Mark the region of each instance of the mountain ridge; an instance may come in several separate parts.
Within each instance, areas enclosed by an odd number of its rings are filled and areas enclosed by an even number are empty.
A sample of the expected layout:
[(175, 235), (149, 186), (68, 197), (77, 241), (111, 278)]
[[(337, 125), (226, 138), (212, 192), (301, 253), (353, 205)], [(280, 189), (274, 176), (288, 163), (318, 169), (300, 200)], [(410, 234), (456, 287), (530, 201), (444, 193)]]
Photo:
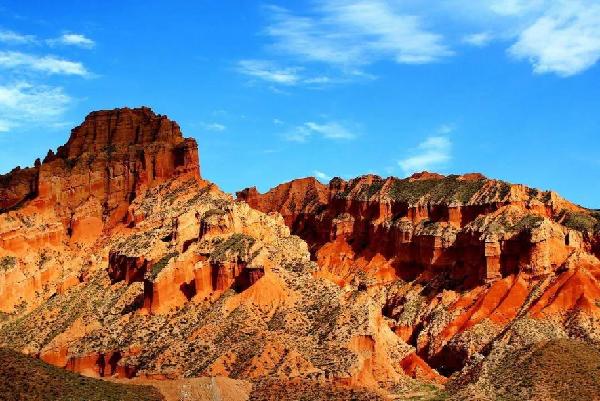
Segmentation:
[(532, 345), (563, 338), (596, 347), (600, 342), (600, 241), (597, 212), (577, 206), (554, 193), (489, 179), (477, 173), (444, 176), (426, 171), (405, 179), (367, 175), (347, 181), (335, 177), (327, 186), (310, 177), (282, 184), (262, 195), (252, 187), (231, 196), (201, 177), (197, 143), (182, 134), (177, 123), (146, 108), (94, 111), (73, 131), (67, 143), (29, 169), (15, 169), (0, 180), (0, 344), (65, 369), (91, 376), (108, 378), (177, 379), (200, 376), (221, 376), (249, 380), (265, 398), (320, 391), (340, 400), (355, 392), (363, 397), (401, 397), (414, 392), (437, 398), (445, 383), (458, 394), (475, 382), (464, 379), (476, 362), (496, 364), (504, 349), (529, 349)]

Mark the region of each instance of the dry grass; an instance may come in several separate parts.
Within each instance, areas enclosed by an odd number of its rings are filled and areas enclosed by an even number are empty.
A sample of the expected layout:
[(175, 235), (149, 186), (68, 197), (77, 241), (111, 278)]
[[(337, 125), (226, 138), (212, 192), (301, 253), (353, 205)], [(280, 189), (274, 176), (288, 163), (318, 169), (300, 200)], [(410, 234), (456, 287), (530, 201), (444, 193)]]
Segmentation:
[(565, 339), (560, 339), (534, 345), (516, 353), (511, 353), (507, 355), (491, 369), (491, 384), (498, 400), (510, 401), (515, 400), (558, 400), (563, 401), (600, 400), (600, 350), (583, 342)]

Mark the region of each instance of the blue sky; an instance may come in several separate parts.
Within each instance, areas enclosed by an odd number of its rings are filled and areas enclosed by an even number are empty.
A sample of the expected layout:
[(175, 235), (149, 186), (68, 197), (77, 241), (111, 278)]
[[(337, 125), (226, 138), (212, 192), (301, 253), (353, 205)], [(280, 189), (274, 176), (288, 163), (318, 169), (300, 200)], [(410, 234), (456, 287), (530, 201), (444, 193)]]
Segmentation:
[(600, 208), (600, 67), (600, 0), (490, 0), (477, 2), (458, 0), (256, 2), (250, 1), (0, 1), (0, 173), (17, 165), (26, 166), (67, 140), (69, 132), (91, 110), (145, 105), (179, 122), (185, 135), (198, 139), (203, 176), (231, 192), (253, 184), (263, 190), (293, 178), (314, 175), (325, 181), (332, 176), (351, 177), (367, 173), (402, 176), (424, 169), (446, 173), (482, 172), (488, 176), (556, 191), (583, 206)]

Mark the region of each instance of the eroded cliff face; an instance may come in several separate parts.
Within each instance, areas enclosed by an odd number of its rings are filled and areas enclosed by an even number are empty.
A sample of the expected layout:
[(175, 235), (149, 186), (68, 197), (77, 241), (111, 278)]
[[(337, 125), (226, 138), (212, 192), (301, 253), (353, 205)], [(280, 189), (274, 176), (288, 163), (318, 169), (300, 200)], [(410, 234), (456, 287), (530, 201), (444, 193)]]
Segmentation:
[[(7, 268), (0, 272), (0, 311), (9, 312), (38, 304), (57, 291), (63, 291), (82, 280), (90, 255), (85, 253), (105, 231), (116, 227), (124, 221), (130, 204), (137, 194), (175, 177), (199, 177), (197, 145), (193, 139), (184, 139), (178, 126), (165, 116), (157, 115), (147, 108), (131, 109), (126, 108), (90, 113), (81, 125), (72, 130), (69, 141), (55, 153), (50, 150), (43, 163), (37, 160), (32, 168), (16, 169), (0, 178), (0, 258), (6, 261)], [(66, 268), (62, 262), (56, 263), (52, 257), (63, 253), (76, 269)]]
[(534, 332), (541, 326), (552, 323), (558, 331), (546, 335), (597, 339), (600, 295), (600, 263), (597, 258), (598, 214), (570, 203), (555, 194), (486, 178), (479, 174), (446, 177), (424, 172), (406, 179), (382, 178), (370, 175), (347, 181), (335, 178), (327, 186), (312, 178), (300, 179), (279, 186), (262, 195), (252, 188), (239, 192), (237, 198), (266, 213), (280, 212), (291, 231), (307, 241), (313, 258), (319, 264), (315, 276), (327, 278), (342, 288), (361, 288), (370, 293), (384, 294), (382, 309), (397, 335), (415, 348), (416, 354), (433, 367), (446, 375), (459, 370), (474, 356), (485, 353), (501, 341), (533, 341), (539, 337), (515, 334), (515, 327), (528, 326)]
[(18, 209), (27, 202), (41, 214), (51, 208), (68, 228), (67, 236), (85, 240), (88, 236), (93, 238), (106, 223), (114, 224), (124, 217), (129, 204), (144, 187), (150, 187), (174, 177), (185, 174), (199, 175), (199, 164), (196, 140), (183, 137), (178, 125), (165, 116), (157, 115), (147, 108), (130, 109), (125, 108), (105, 111), (99, 111), (89, 114), (81, 125), (73, 129), (66, 145), (60, 147), (56, 153), (49, 151), (42, 164), (38, 160), (32, 168), (16, 169), (0, 178), (0, 210), (7, 211)]
[[(82, 125), (74, 129), (68, 143), (33, 169), (14, 172), (5, 177), (3, 192), (11, 194), (0, 216), (0, 344), (38, 357), (54, 365), (91, 376), (166, 378), (205, 376), (225, 376), (277, 383), (292, 380), (298, 388), (342, 386), (346, 388), (367, 387), (383, 393), (422, 386), (411, 377), (440, 383), (445, 380), (415, 354), (415, 349), (394, 333), (391, 320), (382, 314), (383, 293), (370, 293), (361, 288), (343, 288), (319, 276), (306, 242), (291, 233), (280, 215), (268, 215), (234, 199), (200, 177), (195, 141), (183, 138), (177, 124), (146, 109), (121, 109), (91, 113)], [(30, 173), (22, 171), (34, 171), (33, 186), (23, 185)]]

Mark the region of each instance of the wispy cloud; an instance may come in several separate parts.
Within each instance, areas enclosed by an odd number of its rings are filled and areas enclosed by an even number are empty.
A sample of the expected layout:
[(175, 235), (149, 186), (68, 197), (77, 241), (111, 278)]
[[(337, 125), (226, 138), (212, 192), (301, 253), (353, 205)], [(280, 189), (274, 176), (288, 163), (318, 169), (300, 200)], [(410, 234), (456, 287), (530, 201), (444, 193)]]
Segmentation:
[[(305, 73), (305, 68), (297, 66), (281, 66), (280, 64), (270, 60), (242, 60), (238, 62), (237, 71), (242, 74), (273, 84), (288, 86), (300, 85), (300, 84), (312, 87), (318, 87), (338, 82), (338, 80), (322, 75), (311, 76)], [(280, 92), (280, 88), (272, 87), (272, 91)]]
[(332, 178), (331, 176), (323, 172), (318, 170), (314, 170), (313, 173), (314, 176), (320, 180), (329, 182)]
[(255, 78), (274, 83), (288, 85), (294, 85), (300, 80), (299, 69), (294, 67), (290, 67), (282, 68), (269, 61), (263, 60), (242, 60), (238, 62), (238, 72)]
[(313, 122), (306, 122), (293, 128), (284, 135), (285, 139), (296, 142), (307, 142), (312, 137), (316, 135), (326, 139), (335, 140), (351, 140), (356, 138), (356, 134), (349, 129), (338, 122), (331, 121), (320, 124)]
[(404, 64), (417, 64), (434, 62), (453, 54), (443, 42), (442, 36), (427, 29), (424, 22), (420, 17), (403, 13), (389, 2), (379, 1), (349, 1), (327, 0), (318, 8), (312, 16), (297, 16), (283, 8), (274, 6), (269, 7), (272, 21), (265, 31), (274, 41), (273, 48), (308, 61), (316, 61), (346, 67), (369, 64), (378, 60), (387, 59)]
[(502, 16), (522, 16), (539, 9), (544, 6), (547, 0), (490, 0), (488, 3), (491, 10), (495, 13)]
[(63, 59), (52, 55), (40, 56), (14, 51), (0, 51), (0, 68), (13, 69), (24, 69), (51, 74), (87, 76), (90, 74), (82, 63)]
[(0, 42), (3, 43), (15, 45), (19, 45), (36, 43), (37, 41), (36, 37), (32, 35), (26, 35), (18, 33), (13, 31), (7, 30), (0, 30)]
[(60, 36), (60, 37), (53, 39), (48, 39), (47, 42), (50, 45), (63, 45), (74, 46), (82, 48), (90, 49), (95, 46), (95, 42), (91, 39), (82, 34), (68, 33)]
[(210, 122), (212, 123), (201, 123), (202, 128), (209, 131), (218, 132), (222, 132), (226, 130), (226, 126), (220, 123), (214, 122)]
[(454, 124), (447, 123), (440, 125), (436, 130), (438, 134), (446, 135), (452, 133), (455, 129), (455, 128)]
[(336, 122), (331, 122), (320, 124), (313, 122), (308, 122), (304, 125), (311, 130), (322, 135), (324, 137), (330, 139), (346, 139), (344, 140), (354, 139), (356, 135), (340, 124)]
[(73, 98), (66, 93), (62, 86), (47, 83), (50, 75), (88, 77), (92, 75), (81, 62), (69, 60), (56, 55), (38, 54), (44, 45), (64, 44), (85, 47), (93, 46), (93, 41), (83, 35), (73, 34), (64, 34), (59, 38), (51, 40), (44, 40), (32, 35), (27, 35), (12, 31), (0, 30), (0, 42), (17, 48), (33, 44), (37, 45), (26, 52), (14, 50), (0, 50), (0, 70), (4, 76), (11, 77), (0, 81), (0, 132), (9, 132), (24, 127), (43, 127), (51, 129), (65, 128), (65, 122), (64, 116), (68, 108), (73, 102)]
[[(581, 73), (597, 63), (600, 57), (600, 2), (584, 0), (488, 0), (481, 2), (460, 0), (411, 2), (375, 0), (323, 0), (302, 13), (278, 6), (265, 7), (269, 19), (262, 33), (270, 39), (266, 49), (276, 56), (294, 60), (303, 73), (324, 65), (333, 70), (338, 82), (347, 83), (359, 78), (368, 65), (381, 61), (391, 61), (401, 64), (420, 64), (433, 63), (448, 58), (466, 46), (483, 47), (493, 42), (506, 46), (508, 55), (515, 59), (529, 62), (536, 74), (551, 73), (565, 77)], [(285, 78), (288, 83), (306, 82), (297, 69), (284, 71), (295, 78)], [(316, 73), (313, 82), (327, 82), (331, 77), (320, 78)]]
[(464, 36), (462, 42), (472, 46), (481, 47), (485, 46), (490, 43), (493, 39), (493, 37), (490, 33), (486, 32), (481, 32), (479, 33), (471, 34)]
[(452, 144), (450, 140), (447, 136), (430, 136), (417, 146), (411, 155), (399, 161), (398, 164), (402, 169), (406, 175), (425, 170), (444, 167), (451, 159)]
[(539, 74), (552, 73), (567, 77), (583, 72), (598, 62), (600, 58), (600, 3), (586, 3), (576, 0), (567, 2), (562, 0), (551, 6), (529, 26), (520, 33), (516, 42), (509, 48), (509, 53), (517, 59), (527, 60), (532, 64), (534, 72)]
[(8, 131), (25, 123), (35, 125), (48, 125), (60, 123), (63, 115), (67, 107), (72, 101), (71, 97), (67, 95), (61, 87), (54, 87), (43, 85), (35, 85), (24, 82), (20, 82), (8, 85), (0, 85), (0, 131)]

